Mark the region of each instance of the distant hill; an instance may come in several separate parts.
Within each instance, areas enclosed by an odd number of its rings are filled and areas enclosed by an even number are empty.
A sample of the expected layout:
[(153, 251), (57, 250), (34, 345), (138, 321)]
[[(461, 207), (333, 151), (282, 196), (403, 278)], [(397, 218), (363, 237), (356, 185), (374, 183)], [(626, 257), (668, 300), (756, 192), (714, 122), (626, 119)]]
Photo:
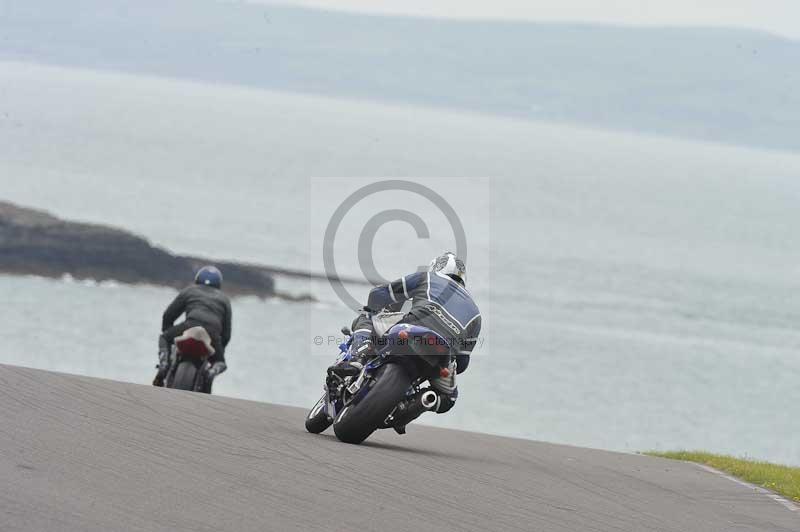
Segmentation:
[(441, 20), (404, 17), (386, 17), (208, 0), (84, 0), (73, 2), (42, 0), (35, 2), (0, 2), (0, 58), (102, 69), (108, 69), (344, 97), (467, 109), (522, 118), (577, 123), (592, 126), (760, 147), (800, 150), (800, 42), (755, 31), (702, 28), (629, 28), (591, 25), (518, 22)]

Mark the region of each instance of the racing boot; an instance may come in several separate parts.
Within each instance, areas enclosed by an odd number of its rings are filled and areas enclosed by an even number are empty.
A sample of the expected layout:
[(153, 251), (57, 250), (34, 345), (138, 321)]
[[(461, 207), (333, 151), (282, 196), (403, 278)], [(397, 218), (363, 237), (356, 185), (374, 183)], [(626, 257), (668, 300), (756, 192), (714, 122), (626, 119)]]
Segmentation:
[(159, 361), (156, 367), (157, 371), (157, 374), (153, 381), (153, 386), (162, 387), (164, 386), (164, 381), (169, 368), (169, 348), (165, 340), (162, 336), (159, 340), (159, 351), (158, 355)]
[(205, 377), (201, 388), (201, 392), (209, 394), (211, 393), (212, 385), (215, 378), (227, 370), (227, 366), (224, 361), (220, 361), (213, 364), (209, 364), (205, 369)]
[(219, 375), (227, 370), (227, 364), (223, 361), (219, 361), (214, 364), (209, 366), (207, 370), (207, 378), (211, 380), (215, 378)]
[(329, 373), (334, 373), (342, 377), (353, 376), (358, 375), (363, 368), (366, 361), (374, 351), (374, 347), (371, 338), (367, 336), (356, 335), (354, 338), (352, 354), (350, 358), (342, 361), (328, 368)]

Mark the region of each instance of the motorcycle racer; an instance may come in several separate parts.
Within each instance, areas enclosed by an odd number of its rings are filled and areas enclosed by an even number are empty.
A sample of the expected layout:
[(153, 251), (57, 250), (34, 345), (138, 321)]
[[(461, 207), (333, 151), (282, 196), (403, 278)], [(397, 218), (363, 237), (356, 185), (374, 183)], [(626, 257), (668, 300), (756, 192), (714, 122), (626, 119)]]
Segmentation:
[[(158, 372), (153, 382), (153, 386), (163, 386), (165, 377), (169, 367), (169, 350), (174, 340), (186, 330), (196, 326), (202, 326), (210, 336), (214, 352), (208, 361), (210, 365), (206, 373), (204, 393), (210, 393), (212, 380), (227, 369), (224, 353), (231, 337), (232, 312), (229, 298), (222, 291), (222, 274), (215, 266), (204, 266), (197, 271), (194, 284), (182, 290), (162, 314), (162, 332), (159, 338), (159, 359)], [(186, 320), (174, 326), (175, 320), (185, 313)]]
[(412, 273), (388, 284), (373, 288), (369, 295), (367, 304), (353, 323), (353, 357), (331, 370), (341, 373), (359, 373), (365, 360), (382, 340), (376, 336), (372, 316), (380, 311), (400, 311), (406, 301), (411, 301), (411, 308), (398, 323), (425, 326), (443, 337), (456, 353), (454, 371), (448, 376), (429, 379), (431, 387), (438, 392), (440, 400), (434, 411), (444, 414), (453, 407), (458, 396), (455, 376), (465, 371), (469, 365), (470, 355), (476, 344), (481, 328), (481, 314), (469, 291), (465, 288), (466, 270), (464, 262), (451, 252), (446, 252), (431, 261), (428, 271)]

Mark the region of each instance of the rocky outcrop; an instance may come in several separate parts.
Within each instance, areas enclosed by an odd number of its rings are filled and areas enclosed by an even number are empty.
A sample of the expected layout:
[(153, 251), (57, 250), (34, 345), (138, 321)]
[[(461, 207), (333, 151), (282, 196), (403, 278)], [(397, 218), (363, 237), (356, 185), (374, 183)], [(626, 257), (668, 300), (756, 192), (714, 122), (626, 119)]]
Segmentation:
[[(0, 272), (15, 274), (60, 277), (67, 274), (77, 279), (112, 280), (125, 283), (161, 285), (179, 288), (185, 286), (199, 266), (210, 263), (218, 266), (224, 273), (226, 291), (234, 295), (255, 295), (261, 297), (271, 297), (276, 295), (274, 276), (270, 268), (227, 261), (221, 262), (195, 257), (175, 255), (152, 245), (145, 239), (126, 231), (99, 225), (65, 221), (42, 211), (25, 208), (6, 202), (0, 202)], [(288, 272), (287, 275), (304, 275), (300, 272)]]

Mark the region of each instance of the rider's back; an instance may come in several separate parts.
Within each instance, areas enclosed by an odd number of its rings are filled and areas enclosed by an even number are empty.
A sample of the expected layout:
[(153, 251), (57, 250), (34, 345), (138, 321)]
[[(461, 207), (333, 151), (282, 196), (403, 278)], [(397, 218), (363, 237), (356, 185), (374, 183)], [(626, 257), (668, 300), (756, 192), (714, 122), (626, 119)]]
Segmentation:
[(214, 329), (218, 333), (223, 330), (226, 317), (230, 312), (230, 299), (220, 290), (213, 287), (202, 285), (190, 285), (182, 291), (178, 297), (183, 303), (187, 320), (198, 321), (205, 324)]
[(399, 305), (405, 300), (412, 299), (412, 306), (408, 314), (414, 321), (435, 331), (444, 338), (458, 343), (461, 351), (471, 352), (481, 328), (481, 319), (480, 312), (469, 291), (459, 283), (447, 276), (433, 272), (418, 272), (406, 276), (388, 285), (376, 288), (371, 292), (368, 305), (373, 310)]

